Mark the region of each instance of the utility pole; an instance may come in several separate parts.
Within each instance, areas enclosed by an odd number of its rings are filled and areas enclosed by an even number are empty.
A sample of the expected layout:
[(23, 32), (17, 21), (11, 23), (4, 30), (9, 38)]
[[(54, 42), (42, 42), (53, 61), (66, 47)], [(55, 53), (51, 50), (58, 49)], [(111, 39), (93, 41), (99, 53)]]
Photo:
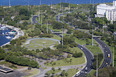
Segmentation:
[[(93, 26), (95, 25), (92, 25), (92, 47), (93, 45)], [(93, 1), (93, 11), (94, 9), (94, 0)]]
[(62, 27), (62, 49), (63, 47), (63, 25)]
[(92, 26), (92, 47), (93, 45), (93, 24)]
[(70, 6), (70, 2), (69, 5), (69, 12), (71, 12)]
[[(62, 26), (62, 49), (63, 47), (63, 24)], [(63, 9), (61, 12), (63, 13)], [(62, 0), (60, 0), (60, 1), (61, 1)], [(62, 9), (62, 6), (61, 7)]]
[[(113, 42), (113, 68), (114, 66), (114, 56), (115, 52), (114, 54), (115, 47), (115, 43), (114, 45), (115, 41), (115, 33), (113, 36), (114, 41)], [(115, 31), (115, 25), (114, 27), (114, 33)]]
[(40, 15), (41, 21), (40, 19), (41, 23), (41, 28), (42, 26), (42, 20), (41, 9), (41, 0), (40, 1)]
[(47, 22), (47, 35), (48, 33), (48, 20)]
[(113, 42), (113, 68), (114, 66), (114, 40)]
[(96, 63), (97, 61), (96, 66), (96, 77), (98, 77), (98, 52), (96, 53), (97, 55), (97, 60)]

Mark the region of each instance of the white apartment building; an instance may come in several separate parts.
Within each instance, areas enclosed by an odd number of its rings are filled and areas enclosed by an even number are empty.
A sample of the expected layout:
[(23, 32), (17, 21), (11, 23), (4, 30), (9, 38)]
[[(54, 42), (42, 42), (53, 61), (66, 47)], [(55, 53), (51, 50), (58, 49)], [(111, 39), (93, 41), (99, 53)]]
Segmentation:
[(97, 11), (97, 15), (96, 13), (95, 17), (106, 17), (108, 19), (106, 20), (112, 21), (116, 21), (116, 1), (113, 1), (113, 6), (108, 5), (104, 4), (101, 4), (97, 5), (97, 10), (96, 8)]

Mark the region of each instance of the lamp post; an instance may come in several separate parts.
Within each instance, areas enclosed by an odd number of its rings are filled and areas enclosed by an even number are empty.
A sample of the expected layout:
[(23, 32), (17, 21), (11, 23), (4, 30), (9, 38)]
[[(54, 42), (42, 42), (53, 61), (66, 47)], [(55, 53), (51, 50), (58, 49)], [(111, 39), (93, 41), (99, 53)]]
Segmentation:
[(114, 66), (114, 40), (113, 42), (113, 68)]
[(96, 54), (97, 54), (96, 66), (96, 77), (98, 77), (98, 53), (99, 55), (98, 51)]

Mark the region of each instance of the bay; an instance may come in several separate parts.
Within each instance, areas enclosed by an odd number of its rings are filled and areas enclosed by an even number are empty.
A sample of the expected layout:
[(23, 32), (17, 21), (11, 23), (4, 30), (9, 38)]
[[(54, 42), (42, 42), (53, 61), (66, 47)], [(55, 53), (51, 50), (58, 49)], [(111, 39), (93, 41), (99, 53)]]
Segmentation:
[[(7, 33), (11, 31), (11, 29), (7, 28), (3, 29), (5, 30), (0, 30), (0, 46), (1, 46), (9, 42), (14, 36), (12, 35), (10, 35)], [(9, 39), (6, 37), (11, 37)], [(7, 34), (9, 35), (6, 35)]]
[[(97, 3), (107, 3), (115, 1), (113, 0), (41, 0), (41, 4), (48, 4), (46, 5), (55, 4), (62, 2), (76, 4), (84, 4)], [(9, 1), (10, 1), (11, 6), (18, 5), (40, 5), (40, 0), (5, 0), (0, 0), (0, 5), (3, 5), (8, 6), (9, 5)]]

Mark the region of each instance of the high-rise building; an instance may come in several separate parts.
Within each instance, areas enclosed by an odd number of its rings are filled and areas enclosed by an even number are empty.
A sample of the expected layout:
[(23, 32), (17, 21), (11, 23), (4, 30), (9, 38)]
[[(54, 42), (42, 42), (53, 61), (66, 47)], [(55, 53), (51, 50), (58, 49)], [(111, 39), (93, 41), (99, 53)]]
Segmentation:
[(106, 17), (108, 19), (106, 20), (112, 21), (116, 21), (116, 1), (113, 1), (113, 6), (104, 4), (101, 4), (97, 5), (97, 10), (96, 8), (97, 11), (97, 15), (96, 13), (95, 17)]

